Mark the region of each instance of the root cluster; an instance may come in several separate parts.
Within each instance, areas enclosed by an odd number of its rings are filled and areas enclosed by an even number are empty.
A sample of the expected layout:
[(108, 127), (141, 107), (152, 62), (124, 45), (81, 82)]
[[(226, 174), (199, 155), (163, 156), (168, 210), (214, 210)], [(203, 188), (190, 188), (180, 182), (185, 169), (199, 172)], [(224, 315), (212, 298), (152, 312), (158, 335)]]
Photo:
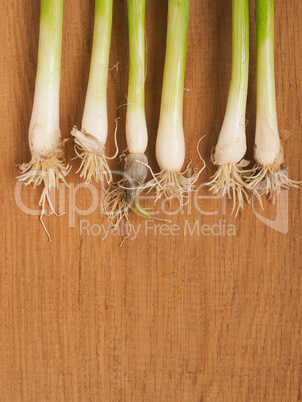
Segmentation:
[(107, 160), (108, 159), (105, 154), (105, 146), (100, 140), (93, 136), (89, 134), (83, 129), (80, 132), (75, 126), (71, 133), (74, 137), (75, 147), (75, 152), (77, 156), (81, 159), (81, 164), (79, 168), (76, 173), (80, 173), (80, 177), (85, 179), (86, 184), (90, 183), (93, 177), (97, 183), (102, 181), (105, 176), (108, 184), (112, 181), (112, 175)]
[(208, 184), (210, 187), (210, 191), (222, 198), (226, 195), (231, 199), (233, 199), (233, 205), (232, 214), (233, 214), (237, 204), (236, 217), (240, 209), (243, 209), (245, 200), (249, 203), (248, 185), (244, 179), (244, 175), (248, 172), (244, 169), (250, 162), (243, 159), (239, 163), (225, 164), (219, 165), (216, 173), (211, 178), (212, 180)]
[(124, 186), (126, 181), (127, 180), (123, 179), (116, 183), (111, 184), (109, 188), (105, 193), (104, 204), (105, 211), (109, 222), (113, 225), (113, 231), (118, 230), (119, 225), (123, 218), (130, 224), (128, 215), (130, 207), (130, 202), (134, 203), (131, 201), (128, 193)]
[(156, 190), (156, 196), (155, 203), (162, 197), (163, 197), (169, 200), (176, 198), (179, 200), (181, 206), (185, 205), (185, 201), (188, 197), (191, 192), (195, 191), (196, 187), (196, 183), (201, 173), (205, 167), (205, 165), (200, 169), (195, 168), (192, 175), (188, 177), (186, 175), (189, 169), (190, 162), (186, 168), (183, 172), (176, 170), (164, 170), (157, 174), (153, 175), (153, 179), (148, 182), (145, 187), (150, 189), (155, 188)]
[(266, 167), (259, 164), (257, 164), (252, 171), (253, 172), (251, 176), (247, 177), (248, 185), (248, 189), (257, 194), (261, 197), (264, 194), (268, 196), (268, 198), (275, 202), (277, 196), (278, 196), (282, 189), (289, 189), (298, 188), (300, 182), (292, 180), (288, 176), (288, 170), (281, 166), (277, 167), (269, 166)]
[(32, 184), (34, 188), (39, 186), (42, 184), (44, 187), (39, 201), (39, 205), (42, 209), (40, 217), (40, 220), (50, 240), (50, 236), (43, 222), (43, 217), (46, 213), (45, 203), (48, 203), (50, 210), (50, 214), (56, 214), (50, 198), (50, 190), (58, 188), (60, 180), (68, 186), (65, 180), (65, 178), (70, 170), (69, 165), (65, 165), (63, 158), (63, 150), (59, 147), (53, 154), (46, 157), (40, 157), (33, 159), (28, 163), (21, 164), (19, 168), (20, 174), (17, 178), (24, 183), (25, 186)]

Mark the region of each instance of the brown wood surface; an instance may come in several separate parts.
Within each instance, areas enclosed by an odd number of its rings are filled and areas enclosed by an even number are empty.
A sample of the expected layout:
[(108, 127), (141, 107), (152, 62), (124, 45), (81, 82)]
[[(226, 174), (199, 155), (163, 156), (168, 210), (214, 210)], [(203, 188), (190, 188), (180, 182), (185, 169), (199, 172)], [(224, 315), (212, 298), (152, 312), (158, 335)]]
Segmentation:
[[(92, 225), (107, 224), (99, 208), (88, 216), (75, 215), (75, 227), (71, 227), (70, 190), (66, 189), (66, 215), (59, 217), (46, 217), (45, 221), (52, 238), (50, 244), (37, 218), (21, 211), (14, 199), (17, 165), (30, 159), (27, 136), (33, 100), (37, 54), (39, 19), (39, 1), (11, 0), (0, 3), (1, 63), (0, 89), (1, 155), (0, 202), (1, 210), (0, 329), (0, 400), (5, 402), (30, 401), (301, 401), (302, 362), (301, 313), (302, 288), (300, 190), (284, 193), (275, 229), (262, 222), (248, 206), (235, 221), (229, 200), (225, 206), (218, 200), (200, 200), (200, 207), (206, 211), (219, 211), (214, 215), (203, 214), (194, 207), (170, 218), (180, 229), (177, 235), (165, 235), (154, 228), (144, 232), (145, 222), (134, 215), (130, 218), (136, 229), (140, 223), (143, 227), (135, 240), (127, 239), (120, 249), (121, 236), (95, 236), (80, 232), (80, 221), (86, 219)], [(201, 136), (206, 135), (199, 147), (208, 165), (199, 182), (205, 182), (214, 171), (210, 161), (210, 152), (217, 139), (225, 111), (231, 68), (231, 0), (192, 0), (185, 85), (184, 120), (186, 139), (186, 157), (197, 164), (196, 143)], [(302, 115), (302, 0), (275, 0), (276, 83), (277, 103), (280, 130), (287, 128), (292, 133), (286, 144), (287, 164), (291, 178), (302, 179), (301, 153)], [(61, 93), (61, 129), (66, 138), (74, 124), (80, 125), (88, 77), (93, 27), (93, 1), (66, 1), (64, 5), (64, 21)], [(146, 27), (148, 50), (148, 71), (146, 83), (146, 109), (150, 139), (147, 153), (152, 170), (158, 170), (154, 154), (164, 59), (167, 1), (149, 0), (146, 11)], [(114, 4), (113, 28), (110, 67), (119, 62), (118, 72), (110, 71), (108, 91), (109, 126), (108, 155), (114, 154), (114, 119), (119, 116), (118, 139), (121, 150), (126, 147), (124, 135), (125, 107), (116, 108), (126, 102), (128, 59), (126, 0), (116, 0)], [(247, 117), (248, 159), (252, 160), (256, 94), (255, 65), (255, 7), (251, 0), (250, 10), (251, 40), (250, 78)], [(204, 226), (204, 233), (191, 235), (187, 228), (197, 222), (212, 227), (220, 221), (235, 226), (235, 236), (210, 234)], [(80, 163), (70, 160), (75, 156), (71, 139), (66, 146), (66, 159), (74, 165), (68, 179), (71, 189), (82, 182), (75, 172)], [(35, 209), (41, 190), (27, 187), (22, 190), (23, 202)], [(81, 189), (76, 196), (77, 208), (88, 208), (92, 199), (89, 190)], [(276, 218), (276, 207), (266, 202), (264, 213), (256, 206), (258, 212), (272, 220)], [(111, 162), (112, 168), (119, 169), (116, 160)]]

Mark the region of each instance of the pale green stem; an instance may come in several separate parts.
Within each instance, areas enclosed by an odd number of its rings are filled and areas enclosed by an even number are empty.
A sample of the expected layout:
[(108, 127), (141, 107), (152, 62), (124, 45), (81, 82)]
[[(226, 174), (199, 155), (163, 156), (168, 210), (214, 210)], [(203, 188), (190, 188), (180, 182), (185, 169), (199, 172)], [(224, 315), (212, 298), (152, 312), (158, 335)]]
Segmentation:
[(183, 104), (184, 84), (188, 31), (190, 0), (168, 0), (168, 13), (166, 51), (163, 82), (161, 101), (160, 117), (156, 143), (156, 158), (161, 170), (171, 170), (178, 171), (182, 168), (185, 157), (185, 144), (183, 126)]
[(108, 126), (107, 115), (107, 89), (110, 45), (111, 37), (113, 0), (95, 0), (95, 13), (93, 41), (88, 85), (85, 104), (82, 123), (82, 127), (89, 133), (105, 142), (107, 137)]
[[(231, 113), (235, 113), (244, 118), (246, 113), (246, 107), (248, 84), (249, 54), (249, 4), (248, 0), (233, 0), (232, 5), (232, 69), (227, 108), (227, 114), (230, 109)], [(242, 124), (246, 124), (244, 120)]]
[(145, 78), (146, 74), (145, 25), (145, 0), (128, 0), (128, 16), (129, 38), (129, 78), (127, 104), (126, 129), (127, 146), (130, 153), (144, 153), (146, 149), (148, 141), (148, 135), (146, 123), (145, 108)]
[(233, 0), (232, 5), (232, 67), (231, 78), (227, 106), (225, 116), (215, 151), (214, 161), (219, 165), (228, 164), (238, 164), (246, 152), (246, 139), (245, 120), (248, 84), (249, 54), (249, 4), (248, 0)]
[[(29, 131), (29, 143), (32, 153), (38, 153), (46, 150), (58, 145), (60, 137), (59, 120), (59, 100), (60, 82), (61, 60), (62, 34), (63, 10), (63, 0), (41, 0), (41, 7), (38, 58), (38, 63), (36, 77), (34, 102)], [(43, 136), (48, 138), (43, 143)]]
[(257, 113), (255, 145), (255, 157), (260, 164), (272, 164), (277, 157), (280, 151), (280, 142), (278, 128), (276, 104), (275, 83), (274, 60), (274, 0), (256, 0), (256, 23), (257, 45)]
[(165, 62), (160, 112), (161, 116), (167, 114), (172, 114), (179, 122), (182, 126), (183, 102), (184, 80), (185, 72), (187, 44), (190, 2), (189, 0), (168, 0), (168, 20)]
[(145, 44), (145, 0), (127, 0), (128, 8), (128, 16), (129, 38), (129, 72), (128, 95), (127, 99), (128, 107), (136, 109), (144, 109), (145, 101), (145, 89), (144, 91), (146, 68), (145, 61), (146, 57)]

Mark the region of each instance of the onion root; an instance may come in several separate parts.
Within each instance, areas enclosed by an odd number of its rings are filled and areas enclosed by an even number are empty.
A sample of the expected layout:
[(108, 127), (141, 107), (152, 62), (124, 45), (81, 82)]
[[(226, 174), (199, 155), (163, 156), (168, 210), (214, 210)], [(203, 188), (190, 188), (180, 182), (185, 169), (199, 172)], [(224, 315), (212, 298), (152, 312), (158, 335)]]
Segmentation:
[(109, 185), (112, 180), (112, 175), (107, 160), (108, 159), (105, 154), (105, 145), (98, 139), (96, 137), (89, 134), (83, 129), (81, 131), (74, 127), (71, 133), (74, 137), (75, 146), (74, 147), (76, 155), (81, 159), (81, 164), (79, 168), (76, 173), (80, 173), (80, 177), (84, 179), (86, 184), (89, 184), (93, 177), (96, 182), (103, 182), (104, 176)]
[(249, 203), (248, 185), (243, 178), (247, 171), (243, 169), (251, 162), (243, 159), (238, 163), (230, 163), (218, 165), (219, 166), (216, 173), (211, 177), (212, 180), (208, 184), (210, 187), (210, 191), (222, 198), (227, 195), (229, 199), (233, 199), (233, 203), (232, 214), (233, 214), (237, 206), (235, 217), (237, 217), (239, 210), (243, 210), (245, 198), (248, 203)]

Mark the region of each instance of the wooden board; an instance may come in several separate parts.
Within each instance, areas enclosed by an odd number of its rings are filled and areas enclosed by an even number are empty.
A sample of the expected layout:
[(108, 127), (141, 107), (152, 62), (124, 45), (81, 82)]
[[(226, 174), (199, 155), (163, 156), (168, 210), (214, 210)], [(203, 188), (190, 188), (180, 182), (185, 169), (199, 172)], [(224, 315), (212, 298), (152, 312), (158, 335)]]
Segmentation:
[[(0, 401), (32, 401), (301, 401), (301, 296), (302, 290), (300, 190), (283, 193), (276, 207), (266, 202), (264, 212), (255, 203), (255, 212), (249, 206), (235, 219), (231, 213), (231, 203), (212, 199), (191, 200), (191, 211), (187, 205), (183, 213), (171, 215), (174, 233), (161, 222), (146, 222), (133, 215), (130, 221), (139, 232), (135, 239), (128, 238), (119, 249), (122, 237), (109, 235), (103, 239), (107, 222), (99, 207), (85, 215), (80, 210), (88, 209), (100, 192), (95, 184), (93, 196), (74, 172), (80, 163), (74, 160), (72, 139), (66, 145), (66, 155), (73, 168), (68, 177), (70, 188), (61, 192), (61, 209), (68, 212), (62, 217), (44, 217), (52, 239), (50, 244), (38, 218), (22, 211), (15, 199), (20, 188), (16, 187), (17, 165), (30, 160), (27, 136), (33, 100), (37, 54), (39, 19), (39, 2), (11, 0), (0, 4), (1, 61), (0, 110), (2, 155), (1, 170), (0, 366)], [(211, 148), (215, 145), (224, 115), (231, 70), (231, 1), (210, 1), (192, 0), (184, 102), (184, 123), (186, 138), (186, 159), (199, 164), (196, 148), (199, 137), (206, 135), (199, 146), (208, 166), (200, 177), (200, 183), (206, 182), (215, 169), (210, 162)], [(276, 44), (276, 91), (280, 131), (286, 128), (292, 133), (286, 144), (287, 164), (291, 178), (302, 179), (301, 153), (302, 115), (302, 4), (301, 0), (275, 0)], [(61, 129), (65, 139), (74, 125), (80, 126), (88, 78), (93, 27), (93, 1), (66, 1), (64, 5), (64, 26), (61, 91)], [(154, 153), (160, 105), (160, 95), (164, 62), (167, 1), (153, 0), (147, 2), (146, 19), (148, 70), (146, 82), (146, 111), (150, 139), (147, 154), (152, 170), (158, 171)], [(108, 92), (109, 130), (108, 155), (113, 155), (115, 118), (119, 117), (118, 140), (121, 151), (126, 148), (124, 134), (126, 103), (128, 63), (127, 16), (126, 1), (116, 0), (114, 5), (113, 30), (110, 65), (118, 64), (118, 72), (110, 70)], [(251, 43), (250, 78), (247, 113), (248, 159), (252, 160), (256, 104), (255, 12), (252, 0), (250, 7)], [(25, 206), (36, 209), (41, 189), (22, 188), (22, 199)], [(112, 169), (120, 169), (117, 159), (111, 162)]]

